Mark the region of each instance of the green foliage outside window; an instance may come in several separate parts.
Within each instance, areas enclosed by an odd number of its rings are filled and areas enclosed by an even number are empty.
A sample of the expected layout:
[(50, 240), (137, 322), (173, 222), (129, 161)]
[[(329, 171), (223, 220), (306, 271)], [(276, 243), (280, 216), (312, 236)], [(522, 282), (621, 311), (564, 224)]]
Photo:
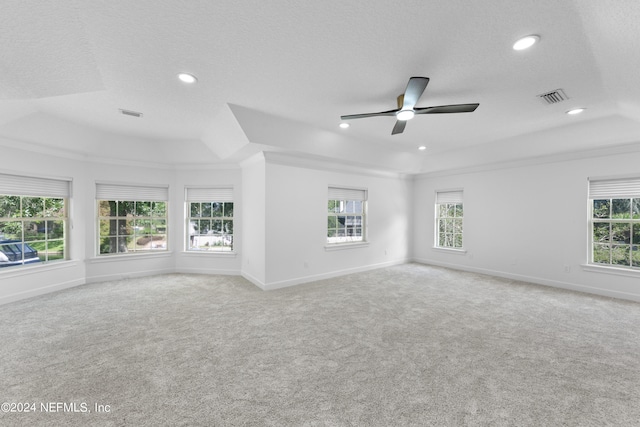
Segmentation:
[(120, 254), (132, 252), (138, 252), (162, 250), (167, 250), (167, 209), (166, 202), (146, 201), (126, 201), (98, 200), (100, 254)]
[(603, 264), (622, 267), (640, 268), (640, 198), (621, 198), (614, 199), (593, 200), (592, 209), (592, 263)]
[(38, 256), (41, 261), (48, 261), (65, 259), (65, 233), (67, 217), (65, 199), (61, 198), (6, 195), (0, 195), (0, 240), (12, 240), (21, 242), (38, 251)]
[(462, 249), (463, 245), (463, 204), (447, 203), (437, 204), (437, 247)]

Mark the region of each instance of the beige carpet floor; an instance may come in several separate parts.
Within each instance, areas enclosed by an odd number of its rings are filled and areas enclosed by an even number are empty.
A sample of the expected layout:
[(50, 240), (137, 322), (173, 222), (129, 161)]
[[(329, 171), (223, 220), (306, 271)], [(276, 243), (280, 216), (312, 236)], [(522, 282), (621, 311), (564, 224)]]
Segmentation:
[(407, 264), (265, 293), (240, 277), (173, 274), (89, 285), (0, 306), (0, 401), (9, 403), (0, 414), (1, 426), (434, 426), (640, 426), (640, 304), (416, 264)]

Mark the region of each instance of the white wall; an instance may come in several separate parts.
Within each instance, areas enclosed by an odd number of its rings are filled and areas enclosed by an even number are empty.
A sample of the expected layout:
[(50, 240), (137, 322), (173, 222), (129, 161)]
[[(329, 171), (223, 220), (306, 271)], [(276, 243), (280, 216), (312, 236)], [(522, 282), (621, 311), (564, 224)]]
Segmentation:
[[(494, 170), (444, 175), (425, 175), (416, 177), (414, 189), (415, 213), (413, 227), (415, 239), (413, 247), (415, 261), (446, 266), (549, 285), (623, 298), (640, 300), (640, 276), (632, 277), (588, 271), (582, 267), (588, 260), (587, 178), (591, 176), (637, 175), (640, 162), (640, 153), (631, 153), (538, 164), (521, 164)], [(467, 253), (461, 254), (434, 249), (434, 199), (436, 190), (464, 188), (464, 245)]]
[[(241, 267), (241, 254), (243, 250), (242, 232), (243, 228), (242, 217), (243, 213), (242, 194), (242, 176), (241, 169), (237, 166), (233, 167), (216, 168), (193, 170), (178, 170), (176, 174), (175, 187), (171, 194), (171, 226), (174, 231), (172, 235), (174, 239), (172, 247), (176, 254), (175, 267), (178, 272), (205, 274), (239, 274)], [(186, 230), (184, 200), (184, 189), (189, 186), (203, 187), (208, 186), (215, 187), (226, 186), (233, 187), (234, 191), (234, 253), (200, 253), (184, 251), (188, 237)]]
[[(300, 161), (295, 159), (283, 160), (282, 154), (275, 159), (267, 153), (266, 176), (266, 270), (265, 289), (271, 289), (404, 262), (410, 259), (407, 238), (410, 234), (411, 216), (411, 180), (391, 174), (385, 175), (364, 171), (358, 173), (338, 171), (329, 163), (296, 166)], [(368, 213), (367, 217), (368, 245), (339, 250), (326, 250), (327, 208), (328, 189), (330, 185), (359, 188), (366, 188), (368, 192)]]
[(70, 234), (68, 244), (69, 261), (46, 265), (37, 265), (14, 269), (0, 269), (0, 304), (66, 288), (84, 283), (85, 273), (84, 257), (85, 243), (83, 232), (86, 226), (86, 217), (83, 213), (83, 207), (81, 202), (86, 196), (86, 190), (83, 184), (85, 172), (84, 164), (76, 159), (61, 158), (49, 155), (26, 151), (15, 148), (16, 143), (2, 139), (0, 143), (2, 147), (2, 155), (0, 165), (0, 172), (22, 174), (30, 176), (55, 178), (72, 180), (72, 192), (74, 201), (70, 204), (69, 219)]
[[(119, 164), (104, 162), (88, 161), (82, 156), (59, 157), (41, 152), (29, 151), (15, 148), (17, 141), (1, 140), (2, 154), (1, 172), (72, 180), (72, 194), (69, 211), (68, 246), (69, 261), (0, 270), (0, 304), (82, 284), (101, 281), (174, 272), (185, 272), (211, 274), (240, 274), (242, 245), (242, 203), (235, 202), (235, 255), (189, 254), (184, 252), (185, 233), (184, 212), (184, 186), (233, 186), (236, 200), (240, 201), (242, 197), (242, 179), (239, 167), (211, 167), (199, 169), (179, 169), (145, 166), (138, 164)], [(165, 253), (141, 254), (101, 257), (97, 256), (97, 230), (95, 190), (95, 182), (107, 182), (135, 184), (165, 185), (169, 187), (169, 251)]]
[(257, 286), (263, 287), (266, 280), (265, 236), (266, 232), (265, 210), (266, 204), (265, 161), (263, 153), (258, 153), (242, 163), (242, 176), (243, 190), (241, 199), (242, 205), (242, 212), (241, 217), (243, 226), (240, 235), (243, 241), (241, 274)]
[(114, 255), (106, 256), (97, 256), (97, 203), (95, 197), (96, 182), (101, 182), (143, 185), (155, 185), (168, 186), (170, 195), (169, 208), (169, 215), (170, 221), (177, 213), (178, 206), (171, 201), (177, 200), (175, 180), (175, 172), (169, 169), (145, 167), (138, 165), (126, 165), (99, 163), (86, 163), (86, 173), (83, 181), (86, 197), (75, 202), (82, 205), (82, 211), (87, 220), (83, 232), (85, 240), (86, 280), (89, 283), (172, 272), (175, 271), (175, 259), (174, 254), (181, 249), (176, 227), (168, 227), (168, 253)]

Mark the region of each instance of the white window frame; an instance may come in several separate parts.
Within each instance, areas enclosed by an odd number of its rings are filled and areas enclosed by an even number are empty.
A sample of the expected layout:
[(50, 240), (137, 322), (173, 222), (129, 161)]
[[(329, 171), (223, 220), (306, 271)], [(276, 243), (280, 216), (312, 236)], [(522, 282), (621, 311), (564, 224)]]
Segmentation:
[[(450, 190), (438, 190), (435, 192), (434, 225), (434, 248), (452, 251), (465, 252), (464, 241), (464, 194), (462, 189), (454, 189)], [(442, 216), (442, 211), (450, 212), (453, 208), (454, 216)], [(462, 216), (458, 216), (459, 209), (457, 205), (461, 205)], [(457, 236), (460, 236), (460, 244), (456, 246)], [(457, 223), (459, 223), (460, 231), (456, 232)], [(450, 235), (450, 245), (446, 240), (448, 235)]]
[[(368, 209), (368, 190), (364, 188), (360, 188), (339, 186), (329, 186), (328, 190), (327, 207), (327, 220), (326, 247), (329, 248), (343, 246), (366, 245), (368, 240), (367, 237), (368, 229), (367, 225)], [(344, 217), (345, 230), (360, 230), (360, 235), (342, 236), (338, 236), (340, 227), (337, 227), (341, 217)], [(346, 226), (350, 218), (352, 222), (352, 226)], [(357, 210), (357, 206), (362, 207)]]
[[(188, 253), (221, 254), (234, 254), (235, 239), (234, 235), (236, 222), (234, 218), (236, 205), (234, 201), (234, 190), (232, 186), (226, 186), (224, 187), (185, 187), (185, 236), (184, 251)], [(205, 235), (196, 232), (195, 221), (221, 221), (220, 233), (216, 234), (212, 223), (210, 232)], [(203, 205), (207, 204), (211, 205), (211, 212), (210, 216), (191, 216), (193, 203), (199, 204), (200, 213), (205, 211)], [(196, 239), (203, 240), (208, 244), (206, 249), (201, 249), (193, 248), (191, 244), (195, 243)], [(213, 216), (213, 204), (222, 204), (222, 216)], [(231, 224), (231, 232), (225, 232), (225, 225), (230, 222)], [(226, 244), (219, 246), (215, 244), (221, 240)], [(228, 215), (228, 205), (232, 205), (231, 210), (231, 215)]]
[[(606, 177), (604, 178), (589, 178), (588, 203), (588, 267), (623, 270), (635, 275), (640, 273), (640, 177)], [(628, 218), (624, 218), (625, 212), (614, 212), (615, 205), (620, 205), (613, 200), (629, 200)], [(603, 262), (604, 252), (608, 252), (608, 262)], [(628, 237), (624, 229), (628, 223)], [(600, 252), (596, 257), (596, 251), (600, 248)], [(601, 229), (596, 232), (596, 227)], [(596, 208), (600, 213), (596, 214)], [(615, 215), (621, 215), (617, 219)], [(598, 227), (601, 223), (604, 227)]]
[[(136, 256), (141, 254), (160, 253), (167, 253), (169, 249), (169, 186), (138, 185), (118, 183), (110, 183), (96, 182), (96, 189), (96, 253), (96, 257), (131, 256)], [(129, 202), (138, 203), (151, 204), (151, 213), (147, 215), (121, 215), (118, 211), (116, 216), (101, 215), (101, 202)], [(101, 243), (103, 238), (115, 238), (119, 245), (119, 238), (132, 238), (134, 242), (133, 247), (129, 248), (129, 244), (127, 240), (127, 250), (101, 253)], [(101, 221), (118, 221), (115, 235), (101, 235)], [(119, 234), (121, 220), (129, 228), (129, 221), (133, 222), (132, 233), (126, 234)], [(137, 224), (152, 223), (152, 231), (140, 230)], [(159, 214), (154, 205), (156, 203), (164, 203), (163, 214)], [(143, 238), (151, 239), (142, 246), (138, 243)], [(145, 248), (137, 248), (138, 244)], [(159, 228), (156, 224), (162, 224)]]
[[(4, 254), (0, 252), (0, 263), (5, 262), (17, 267), (22, 267), (42, 262), (47, 263), (69, 260), (69, 240), (68, 236), (69, 222), (69, 202), (71, 195), (71, 179), (28, 176), (11, 173), (0, 173), (0, 196), (19, 197), (20, 217), (5, 217), (0, 219), (0, 223), (21, 223), (21, 229), (20, 236), (13, 236), (19, 243), (15, 243), (21, 255), (20, 259), (11, 260)], [(24, 211), (25, 205), (25, 199), (31, 198), (42, 199), (42, 215), (25, 215)], [(47, 213), (46, 204), (47, 199), (63, 200), (62, 214), (53, 216), (51, 212)], [(62, 222), (62, 237), (50, 237), (50, 222)], [(38, 261), (31, 261), (25, 258), (25, 244), (38, 251)], [(61, 257), (57, 249), (53, 255), (49, 244), (61, 241), (63, 247)], [(35, 235), (29, 232), (30, 228), (35, 231)], [(44, 243), (44, 251), (40, 248)]]

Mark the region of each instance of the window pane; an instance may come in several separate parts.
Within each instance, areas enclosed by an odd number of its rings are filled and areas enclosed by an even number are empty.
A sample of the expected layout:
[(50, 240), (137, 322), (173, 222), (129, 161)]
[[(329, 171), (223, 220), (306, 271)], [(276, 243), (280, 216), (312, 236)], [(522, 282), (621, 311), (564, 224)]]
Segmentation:
[(222, 221), (220, 220), (215, 220), (211, 221), (213, 233), (217, 235), (221, 234), (222, 232)]
[(166, 202), (153, 202), (152, 207), (152, 216), (157, 217), (166, 217)]
[(456, 207), (456, 217), (458, 217), (462, 218), (463, 216), (463, 205), (461, 204), (457, 204)]
[(337, 226), (337, 218), (334, 216), (328, 216), (328, 225), (327, 225), (329, 229), (338, 227)]
[(629, 266), (631, 265), (630, 256), (630, 245), (613, 245), (611, 253), (611, 263), (614, 265)]
[(117, 234), (120, 235), (129, 235), (133, 234), (134, 220), (123, 219), (117, 221)]
[(633, 233), (632, 236), (632, 241), (631, 243), (635, 245), (640, 245), (640, 223), (634, 223), (632, 226)]
[(118, 201), (118, 216), (122, 217), (127, 216), (133, 216), (135, 213), (135, 202), (133, 201)]
[(610, 248), (609, 244), (599, 244), (595, 243), (593, 247), (593, 262), (595, 263), (610, 264)]
[[(65, 259), (65, 246), (63, 238), (58, 240), (48, 240), (46, 247), (46, 261)], [(41, 259), (43, 254), (40, 253)]]
[(640, 245), (634, 245), (632, 248), (632, 255), (631, 253), (632, 259), (632, 266), (635, 267), (640, 267)]
[(446, 205), (447, 207), (446, 216), (450, 218), (452, 218), (456, 215), (455, 214), (456, 205), (452, 204), (448, 204)]
[(151, 205), (152, 207), (152, 202), (136, 202), (135, 207), (135, 215), (137, 216), (150, 217), (152, 212)]
[(634, 198), (632, 202), (632, 217), (635, 219), (640, 219), (640, 198)]
[(0, 218), (7, 218), (16, 217), (20, 216), (20, 196), (10, 196), (4, 195), (0, 197)]
[(227, 220), (223, 221), (223, 232), (226, 234), (233, 234), (233, 220)]
[(614, 223), (612, 226), (612, 231), (611, 238), (612, 242), (619, 243), (630, 243), (630, 239), (631, 223)]
[(441, 218), (443, 218), (447, 216), (447, 205), (445, 204), (442, 204), (438, 205), (438, 216)]
[(445, 233), (445, 246), (448, 247), (453, 247), (453, 234), (451, 233)]
[(626, 219), (631, 217), (631, 199), (612, 199), (612, 218), (617, 219)]
[[(99, 222), (99, 231), (100, 237), (103, 237), (116, 234), (114, 233), (116, 232), (112, 233), (110, 231), (111, 227), (111, 223), (116, 221), (101, 219)], [(115, 224), (113, 227), (116, 228)]]
[(115, 201), (99, 201), (99, 216), (104, 217), (110, 216), (114, 217), (117, 216), (117, 202)]
[(233, 217), (234, 207), (234, 203), (230, 202), (226, 202), (228, 203), (224, 203), (224, 216), (227, 217)]
[(0, 238), (4, 239), (13, 240), (22, 240), (22, 233), (23, 223), (20, 221), (10, 221), (8, 222), (0, 222)]
[(334, 229), (328, 229), (327, 236), (330, 237), (335, 237), (336, 235), (336, 230)]
[(167, 246), (166, 243), (166, 235), (163, 234), (159, 235), (153, 235), (151, 241), (147, 246), (148, 249), (157, 250), (165, 250)]
[(197, 202), (194, 202), (190, 203), (190, 216), (193, 217), (200, 217), (201, 215), (201, 204)]
[(453, 221), (452, 227), (453, 225), (453, 230), (451, 230), (455, 233), (462, 233), (463, 229), (463, 221), (461, 218), (457, 218), (451, 221)]
[(440, 233), (444, 233), (445, 231), (445, 219), (439, 219), (438, 222), (438, 230)]
[(593, 200), (593, 218), (598, 218), (605, 219), (610, 218), (610, 200)]
[(454, 220), (452, 219), (446, 219), (445, 221), (446, 223), (445, 228), (446, 226), (445, 231), (447, 233), (452, 233), (454, 228)]
[(363, 202), (361, 201), (354, 201), (354, 213), (361, 214), (363, 213)]
[(24, 241), (45, 240), (46, 238), (46, 234), (45, 221), (34, 221), (36, 222), (28, 221), (24, 221)]
[(462, 234), (454, 234), (454, 247), (458, 248), (462, 248)]
[(44, 216), (47, 217), (65, 217), (65, 206), (64, 199), (50, 198), (44, 198), (45, 209)]
[(439, 246), (443, 247), (447, 245), (446, 244), (445, 233), (439, 233), (438, 247)]
[(599, 222), (593, 224), (593, 241), (601, 243), (608, 242), (610, 241), (610, 223), (606, 222)]
[(39, 197), (23, 197), (22, 206), (23, 204), (23, 217), (31, 218), (36, 217), (44, 217), (44, 200)]
[(211, 225), (211, 220), (200, 220), (199, 223), (198, 234), (203, 235), (210, 234), (208, 233), (212, 230)]
[(344, 216), (339, 216), (337, 217), (338, 225), (339, 230), (340, 228), (344, 229), (346, 222), (346, 217)]
[(334, 200), (329, 200), (328, 203), (328, 213), (337, 213), (339, 210), (339, 206), (338, 201)]
[(46, 231), (48, 239), (62, 239), (64, 236), (64, 220), (51, 220), (46, 222)]
[(215, 202), (213, 203), (212, 204), (212, 211), (211, 209), (212, 215), (210, 216), (215, 217), (222, 217), (223, 213), (223, 203), (219, 203)]

